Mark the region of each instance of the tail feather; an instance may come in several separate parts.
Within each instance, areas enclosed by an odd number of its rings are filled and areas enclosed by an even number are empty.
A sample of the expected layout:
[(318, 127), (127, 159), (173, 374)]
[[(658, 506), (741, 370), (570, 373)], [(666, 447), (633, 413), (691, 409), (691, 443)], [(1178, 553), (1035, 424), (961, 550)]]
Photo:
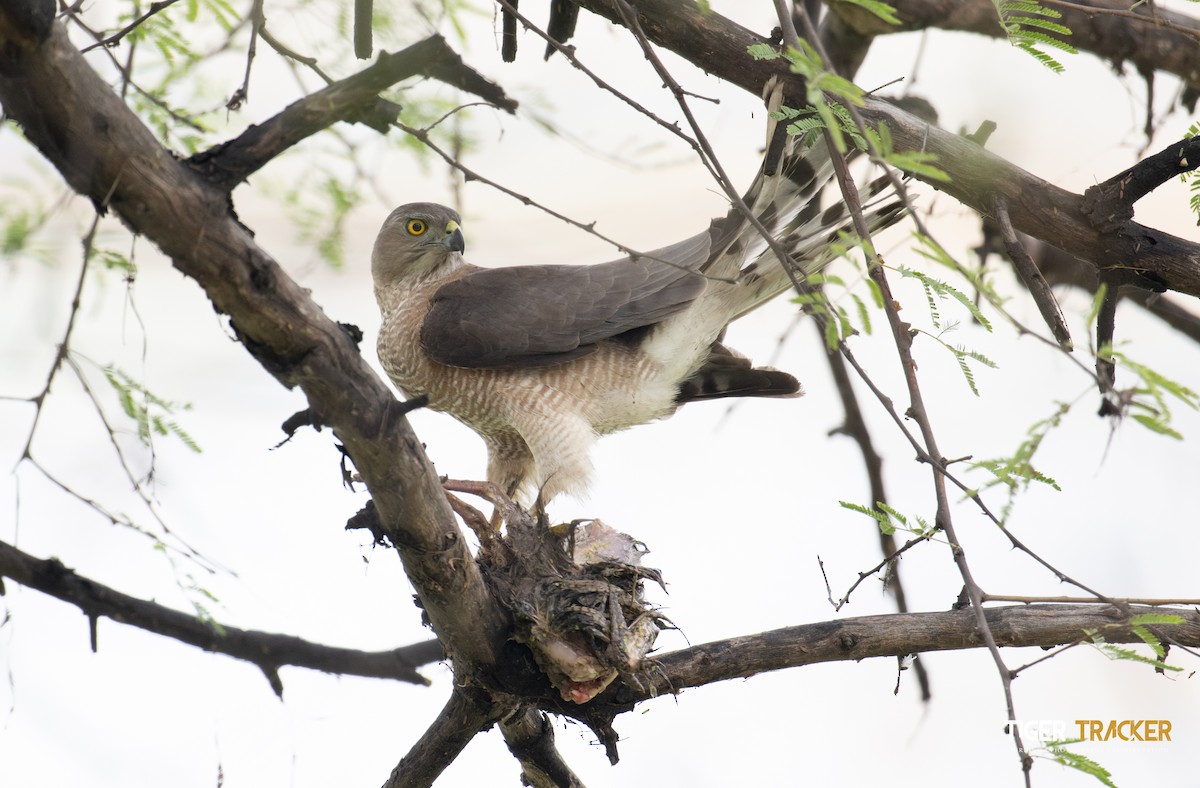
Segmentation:
[(799, 381), (790, 374), (768, 367), (754, 367), (750, 360), (717, 342), (712, 345), (709, 355), (701, 368), (680, 384), (676, 398), (677, 405), (689, 402), (739, 396), (780, 397), (795, 397), (803, 394)]
[[(736, 206), (725, 216), (712, 222), (710, 255), (698, 270), (714, 279), (736, 281), (739, 287), (729, 296), (738, 300), (731, 314), (736, 318), (792, 286), (793, 280), (818, 271), (834, 259), (830, 247), (843, 232), (854, 234), (849, 212), (841, 198), (822, 208), (822, 197), (834, 176), (831, 156), (822, 138), (806, 148), (800, 135), (786, 134), (774, 116), (781, 106), (782, 90), (778, 84), (769, 84), (765, 96), (769, 113), (767, 148), (764, 163), (742, 200), (754, 216), (785, 249), (798, 268), (789, 272), (768, 246), (759, 231)], [(885, 198), (891, 182), (882, 176), (861, 188), (866, 222), (872, 233), (892, 225), (904, 214), (903, 202)]]
[[(767, 245), (760, 232), (736, 206), (725, 216), (712, 222), (708, 235), (709, 256), (697, 269), (715, 281), (701, 298), (713, 299), (711, 308), (703, 310), (725, 325), (793, 286), (794, 281), (820, 270), (835, 258), (831, 248), (843, 232), (854, 234), (846, 203), (839, 199), (824, 208), (820, 199), (834, 176), (832, 160), (823, 140), (805, 148), (801, 136), (786, 134), (772, 117), (768, 131), (768, 146), (764, 164), (742, 200), (759, 222), (781, 244), (797, 267), (789, 269)], [(768, 367), (754, 368), (750, 361), (724, 346), (718, 336), (701, 363), (679, 384), (676, 403), (737, 396), (801, 396), (800, 383), (791, 375)], [(861, 188), (866, 223), (871, 233), (888, 227), (904, 215), (904, 202), (889, 198), (890, 180), (879, 178)], [(768, 108), (773, 111), (779, 109), (780, 91), (769, 87)]]

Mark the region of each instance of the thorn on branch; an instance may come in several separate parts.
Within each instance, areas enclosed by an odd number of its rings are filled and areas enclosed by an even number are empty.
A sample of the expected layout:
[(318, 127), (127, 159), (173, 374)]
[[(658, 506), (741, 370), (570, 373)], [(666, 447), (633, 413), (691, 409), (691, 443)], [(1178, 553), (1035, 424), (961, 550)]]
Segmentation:
[(261, 663), (257, 665), (263, 673), (275, 694), (282, 702), (283, 698), (283, 685), (276, 666)]
[(980, 125), (975, 132), (965, 135), (965, 138), (982, 147), (986, 146), (987, 141), (997, 128), (997, 124), (993, 121), (989, 120), (985, 120)]
[(429, 401), (429, 394), (423, 394), (410, 398), (402, 402), (394, 401), (389, 405), (389, 416), (393, 418), (402, 417), (415, 410), (426, 407)]
[(334, 444), (341, 454), (340, 463), (340, 469), (343, 485), (353, 493), (355, 489), (353, 485), (356, 480), (361, 481), (361, 477), (356, 479), (356, 475), (351, 469), (350, 464), (353, 460), (345, 446), (346, 445), (340, 444)]
[(965, 585), (960, 592), (954, 604), (952, 605), (951, 610), (963, 610), (971, 608), (971, 601), (968, 588)]
[(369, 500), (357, 513), (347, 520), (345, 530), (365, 529), (371, 532), (374, 544), (384, 547), (391, 547), (390, 542), (384, 530), (373, 500)]
[(305, 426), (310, 426), (319, 433), (325, 425), (321, 422), (320, 418), (312, 408), (306, 408), (291, 415), (281, 425), (281, 430), (285, 432), (286, 437), (274, 446), (272, 450), (279, 448), (292, 440), (299, 429)]
[(362, 330), (357, 325), (338, 321), (338, 326), (342, 328), (352, 341), (354, 342), (355, 346), (361, 348), (361, 343), (364, 337)]

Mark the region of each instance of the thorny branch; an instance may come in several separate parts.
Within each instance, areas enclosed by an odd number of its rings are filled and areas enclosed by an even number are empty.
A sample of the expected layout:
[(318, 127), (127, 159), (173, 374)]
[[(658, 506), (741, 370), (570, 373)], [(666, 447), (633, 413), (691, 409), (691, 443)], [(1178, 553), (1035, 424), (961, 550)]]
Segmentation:
[[(847, 170), (846, 163), (833, 144), (830, 131), (826, 128), (825, 135), (844, 200), (849, 207), (857, 234), (864, 240), (869, 274), (879, 288), (910, 398), (910, 405), (906, 413), (917, 422), (922, 438), (924, 451), (930, 462), (936, 502), (936, 524), (949, 538), (953, 559), (963, 579), (980, 634), (997, 667), (1006, 700), (1008, 719), (1017, 719), (1011, 685), (1012, 677), (1004, 661), (987, 620), (981, 601), (982, 590), (975, 581), (964, 550), (953, 523), (944, 474), (945, 462), (938, 445), (917, 376), (917, 365), (911, 353), (912, 337), (900, 316), (881, 260), (871, 259), (870, 230), (863, 216), (856, 187)], [(804, 5), (794, 4), (794, 13), (803, 23), (808, 40), (824, 61), (828, 63), (828, 54), (824, 52), (816, 30)], [(785, 12), (781, 0), (777, 0), (786, 44), (799, 49), (799, 41), (792, 23), (792, 14)], [(1013, 728), (1013, 737), (1027, 786), (1031, 786), (1030, 772), (1032, 760), (1025, 750), (1019, 730)], [(865, 123), (851, 111), (853, 117), (865, 139)]]
[[(1035, 646), (1044, 648), (1078, 641), (1083, 630), (1096, 630), (1106, 643), (1142, 643), (1128, 623), (1132, 617), (1153, 613), (1179, 616), (1183, 624), (1162, 625), (1164, 639), (1173, 638), (1188, 646), (1200, 645), (1200, 613), (1194, 608), (1095, 603), (1085, 604), (1035, 604), (982, 608), (986, 630), (977, 623), (977, 611), (967, 610), (854, 617), (790, 627), (696, 645), (657, 656), (661, 672), (645, 692), (622, 686), (611, 702), (624, 709), (651, 697), (715, 682), (747, 677), (769, 670), (834, 661), (903, 656), (908, 654), (981, 647), (985, 631), (991, 632), (996, 643), (1003, 647)], [(738, 654), (737, 659), (723, 659), (726, 654)]]
[(172, 638), (199, 648), (249, 662), (259, 667), (268, 678), (276, 694), (282, 695), (282, 685), (277, 671), (282, 666), (296, 666), (333, 673), (391, 679), (426, 685), (430, 682), (414, 670), (419, 666), (445, 658), (438, 640), (432, 640), (381, 652), (369, 652), (321, 645), (290, 636), (253, 630), (245, 630), (182, 613), (159, 604), (129, 596), (76, 573), (55, 559), (39, 559), (0, 541), (0, 575), (76, 606), (88, 617), (92, 634), (92, 649), (97, 650), (96, 621), (102, 617)]
[(124, 37), (138, 28), (147, 20), (177, 2), (179, 0), (159, 0), (150, 4), (147, 10), (119, 31), (99, 41), (80, 50), (82, 54), (98, 47), (112, 48), (118, 45)]
[(81, 302), (81, 297), (88, 270), (88, 265), (92, 254), (95, 235), (99, 225), (100, 214), (96, 213), (88, 230), (83, 239), (83, 255), (79, 275), (71, 302), (67, 324), (41, 391), (28, 399), (35, 405), (35, 411), (19, 461), (31, 459), (31, 449), (40, 419), (44, 410), (45, 402), (55, 379), (70, 351), (70, 343)]

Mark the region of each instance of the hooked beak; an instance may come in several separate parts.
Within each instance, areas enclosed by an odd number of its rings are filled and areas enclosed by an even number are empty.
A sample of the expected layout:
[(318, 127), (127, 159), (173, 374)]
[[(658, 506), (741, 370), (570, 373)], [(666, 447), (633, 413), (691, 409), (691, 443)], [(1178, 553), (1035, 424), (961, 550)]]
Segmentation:
[(451, 221), (447, 224), (445, 237), (440, 242), (448, 251), (461, 253), (465, 251), (465, 240), (458, 223), (454, 221)]

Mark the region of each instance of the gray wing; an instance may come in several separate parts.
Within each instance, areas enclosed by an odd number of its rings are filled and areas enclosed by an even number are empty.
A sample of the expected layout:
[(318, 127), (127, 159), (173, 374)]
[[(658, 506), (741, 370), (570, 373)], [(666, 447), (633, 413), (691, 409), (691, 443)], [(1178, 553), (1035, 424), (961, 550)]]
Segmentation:
[[(688, 306), (705, 288), (705, 278), (689, 270), (703, 263), (709, 252), (708, 232), (636, 260), (626, 259), (590, 266), (527, 266), (480, 270), (445, 285), (436, 292), (421, 331), (421, 344), (434, 360), (456, 367), (505, 369), (548, 366), (592, 353), (603, 339), (638, 339), (640, 332)], [(657, 260), (678, 261), (672, 265)]]

